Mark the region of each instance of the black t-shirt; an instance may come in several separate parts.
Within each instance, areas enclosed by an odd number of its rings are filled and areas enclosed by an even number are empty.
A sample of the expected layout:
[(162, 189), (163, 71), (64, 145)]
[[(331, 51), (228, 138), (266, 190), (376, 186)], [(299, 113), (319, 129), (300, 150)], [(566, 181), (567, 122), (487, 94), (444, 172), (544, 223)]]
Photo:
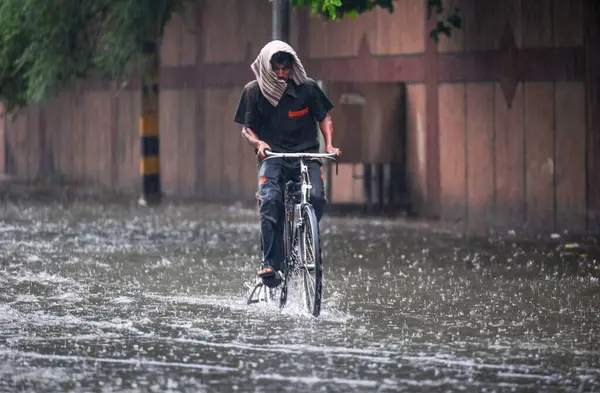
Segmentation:
[(277, 106), (273, 107), (262, 94), (256, 80), (249, 83), (244, 87), (234, 120), (255, 132), (259, 138), (269, 144), (274, 152), (318, 152), (319, 148), (316, 122), (322, 121), (333, 107), (333, 105), (313, 79), (307, 78), (301, 86), (290, 80), (287, 88)]

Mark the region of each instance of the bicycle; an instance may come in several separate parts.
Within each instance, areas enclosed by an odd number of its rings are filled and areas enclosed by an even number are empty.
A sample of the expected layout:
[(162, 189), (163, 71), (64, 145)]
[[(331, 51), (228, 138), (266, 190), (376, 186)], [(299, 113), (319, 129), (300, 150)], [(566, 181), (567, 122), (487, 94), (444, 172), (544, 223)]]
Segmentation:
[[(315, 317), (319, 316), (321, 308), (322, 292), (323, 267), (319, 229), (315, 211), (310, 202), (310, 195), (311, 185), (307, 166), (304, 160), (323, 159), (330, 159), (336, 163), (336, 175), (338, 162), (335, 158), (335, 154), (321, 153), (275, 153), (267, 151), (265, 160), (273, 158), (298, 158), (300, 162), (300, 170), (299, 181), (289, 180), (284, 186), (284, 209), (285, 215), (283, 237), (284, 256), (283, 261), (282, 282), (280, 286), (279, 307), (283, 308), (287, 302), (288, 288), (293, 276), (300, 273), (303, 279), (305, 294), (305, 303), (308, 310)], [(259, 278), (248, 298), (248, 304), (275, 301), (277, 292), (272, 288), (267, 288)]]

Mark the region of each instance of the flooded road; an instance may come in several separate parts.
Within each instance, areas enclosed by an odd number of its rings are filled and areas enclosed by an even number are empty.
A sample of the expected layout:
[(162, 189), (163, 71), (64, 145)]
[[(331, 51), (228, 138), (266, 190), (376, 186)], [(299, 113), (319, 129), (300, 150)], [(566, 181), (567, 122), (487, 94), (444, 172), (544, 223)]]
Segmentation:
[(570, 244), (562, 238), (517, 241), (509, 235), (468, 239), (458, 234), (400, 220), (325, 218), (322, 227), (325, 268), (324, 301), (320, 318), (312, 318), (294, 293), (284, 311), (268, 304), (246, 306), (248, 288), (259, 262), (258, 219), (254, 210), (209, 206), (165, 206), (154, 210), (122, 205), (98, 206), (91, 203), (37, 205), (25, 202), (4, 204), (0, 209), (0, 391), (73, 392), (332, 392), (460, 391), (495, 392), (546, 391), (600, 392), (600, 266), (597, 245)]

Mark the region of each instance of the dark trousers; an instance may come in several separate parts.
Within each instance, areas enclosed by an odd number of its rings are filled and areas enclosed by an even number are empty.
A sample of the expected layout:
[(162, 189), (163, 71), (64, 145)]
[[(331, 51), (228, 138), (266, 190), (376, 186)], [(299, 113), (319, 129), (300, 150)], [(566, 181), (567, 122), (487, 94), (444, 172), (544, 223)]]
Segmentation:
[[(270, 158), (262, 162), (259, 167), (259, 189), (257, 194), (259, 201), (263, 256), (264, 263), (277, 269), (281, 269), (281, 263), (283, 255), (284, 191), (285, 183), (290, 180), (299, 181), (300, 177), (299, 159)], [(321, 173), (321, 163), (317, 161), (305, 161), (308, 168), (310, 181), (312, 186), (310, 197), (310, 201), (314, 208), (318, 222), (322, 217), (326, 203), (323, 180)]]

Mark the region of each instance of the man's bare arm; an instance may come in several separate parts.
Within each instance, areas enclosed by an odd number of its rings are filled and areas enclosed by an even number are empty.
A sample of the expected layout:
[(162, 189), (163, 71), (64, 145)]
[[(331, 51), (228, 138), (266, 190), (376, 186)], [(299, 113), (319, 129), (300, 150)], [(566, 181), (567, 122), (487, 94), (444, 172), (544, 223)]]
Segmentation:
[(243, 127), (241, 133), (244, 138), (253, 148), (258, 149), (258, 145), (260, 141), (260, 140), (251, 128)]
[(242, 136), (246, 139), (250, 146), (257, 150), (257, 155), (258, 153), (259, 158), (264, 159), (265, 155), (264, 150), (269, 149), (270, 151), (271, 147), (267, 143), (259, 139), (255, 132), (251, 129), (247, 127), (243, 127), (241, 132)]
[(341, 156), (341, 150), (333, 146), (333, 137), (334, 133), (333, 122), (331, 117), (328, 113), (325, 118), (319, 123), (320, 128), (323, 134), (327, 153), (335, 153), (339, 156)]

